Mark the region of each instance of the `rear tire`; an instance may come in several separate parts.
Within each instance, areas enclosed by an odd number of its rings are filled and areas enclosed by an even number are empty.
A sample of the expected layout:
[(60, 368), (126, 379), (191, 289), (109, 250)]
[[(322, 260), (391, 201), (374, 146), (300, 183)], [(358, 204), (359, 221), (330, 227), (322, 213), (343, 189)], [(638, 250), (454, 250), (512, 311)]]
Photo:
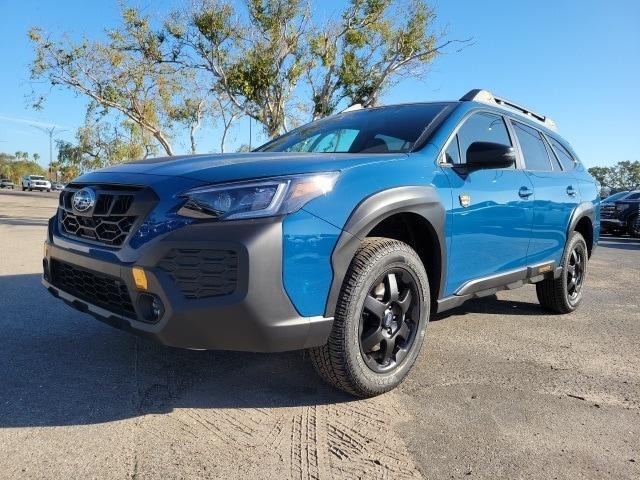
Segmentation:
[(545, 309), (557, 313), (565, 314), (574, 311), (582, 301), (582, 290), (587, 273), (588, 253), (586, 242), (580, 233), (574, 231), (569, 238), (561, 263), (562, 272), (557, 279), (552, 278), (536, 283), (536, 291), (539, 302)]
[(337, 303), (334, 322), (327, 344), (310, 349), (311, 360), (317, 372), (328, 383), (357, 397), (370, 397), (389, 391), (401, 383), (413, 365), (421, 349), (430, 312), (430, 294), (427, 274), (419, 257), (413, 249), (403, 242), (385, 238), (367, 238), (357, 251), (347, 271)]

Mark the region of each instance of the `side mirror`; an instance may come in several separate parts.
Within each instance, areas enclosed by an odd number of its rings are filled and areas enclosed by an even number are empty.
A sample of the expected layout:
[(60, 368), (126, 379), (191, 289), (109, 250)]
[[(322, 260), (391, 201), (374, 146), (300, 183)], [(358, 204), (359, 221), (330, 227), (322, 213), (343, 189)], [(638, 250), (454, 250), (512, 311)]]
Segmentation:
[(474, 142), (468, 148), (466, 154), (466, 163), (460, 165), (466, 167), (466, 169), (495, 169), (512, 167), (515, 163), (516, 158), (514, 149), (510, 146), (502, 144), (487, 142)]

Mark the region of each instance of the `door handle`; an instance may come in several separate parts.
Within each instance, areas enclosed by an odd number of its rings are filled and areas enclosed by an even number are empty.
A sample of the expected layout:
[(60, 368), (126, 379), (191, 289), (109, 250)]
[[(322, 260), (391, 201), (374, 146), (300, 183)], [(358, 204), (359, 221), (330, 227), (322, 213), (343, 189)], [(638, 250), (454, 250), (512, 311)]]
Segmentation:
[(534, 192), (531, 188), (523, 186), (519, 189), (518, 193), (521, 198), (527, 198), (531, 196)]
[(567, 187), (566, 191), (569, 196), (574, 196), (576, 193), (576, 191), (573, 186), (571, 186), (571, 185)]

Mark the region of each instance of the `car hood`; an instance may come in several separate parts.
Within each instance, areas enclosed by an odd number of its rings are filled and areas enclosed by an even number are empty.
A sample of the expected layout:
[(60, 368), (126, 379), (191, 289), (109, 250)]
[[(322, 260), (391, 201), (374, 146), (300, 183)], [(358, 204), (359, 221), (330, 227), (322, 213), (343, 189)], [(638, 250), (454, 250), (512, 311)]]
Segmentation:
[(405, 158), (406, 154), (399, 153), (391, 154), (369, 154), (297, 153), (251, 152), (236, 154), (212, 154), (156, 158), (117, 165), (100, 170), (101, 174), (144, 174), (162, 176), (177, 176), (205, 182), (221, 182), (273, 176), (342, 170), (364, 164), (389, 161)]

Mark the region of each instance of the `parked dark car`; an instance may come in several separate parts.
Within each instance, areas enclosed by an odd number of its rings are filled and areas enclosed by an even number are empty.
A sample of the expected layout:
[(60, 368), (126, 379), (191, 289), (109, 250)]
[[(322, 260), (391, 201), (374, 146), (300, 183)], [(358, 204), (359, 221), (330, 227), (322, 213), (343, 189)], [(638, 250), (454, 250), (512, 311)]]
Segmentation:
[(14, 183), (10, 180), (5, 178), (1, 178), (3, 179), (0, 179), (0, 188), (14, 189)]
[(601, 232), (619, 234), (627, 233), (633, 237), (640, 238), (640, 229), (638, 226), (638, 219), (640, 208), (640, 189), (635, 191), (627, 192), (623, 195), (615, 194), (602, 201), (601, 206)]

